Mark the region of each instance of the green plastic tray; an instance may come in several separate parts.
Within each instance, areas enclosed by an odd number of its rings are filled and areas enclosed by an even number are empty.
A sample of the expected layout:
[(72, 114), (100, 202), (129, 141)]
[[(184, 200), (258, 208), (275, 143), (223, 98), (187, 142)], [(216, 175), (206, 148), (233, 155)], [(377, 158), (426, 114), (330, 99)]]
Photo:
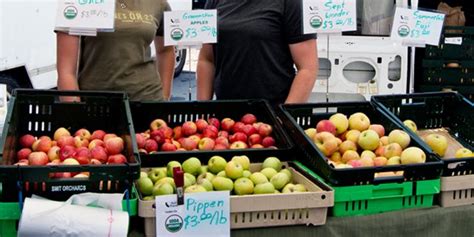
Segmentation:
[(434, 195), (440, 192), (440, 179), (417, 181), (408, 181), (401, 183), (386, 183), (375, 185), (341, 186), (339, 187), (332, 186), (323, 180), (322, 178), (299, 162), (294, 162), (310, 175), (333, 188), (335, 193), (334, 200), (334, 206), (332, 209), (331, 214), (336, 217), (347, 216), (365, 215), (412, 208), (429, 207), (433, 205)]

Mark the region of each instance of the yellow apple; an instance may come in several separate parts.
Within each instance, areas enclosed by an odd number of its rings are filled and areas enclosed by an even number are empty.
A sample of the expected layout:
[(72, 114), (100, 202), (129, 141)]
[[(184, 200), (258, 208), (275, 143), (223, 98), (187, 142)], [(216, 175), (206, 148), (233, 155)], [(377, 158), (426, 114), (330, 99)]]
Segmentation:
[(417, 126), (415, 122), (411, 120), (406, 120), (402, 122), (404, 123), (404, 124), (414, 132), (418, 131), (417, 130)]
[(388, 138), (388, 143), (398, 143), (404, 150), (409, 145), (411, 140), (410, 139), (409, 135), (405, 132), (401, 130), (397, 129), (390, 131)]
[(341, 134), (345, 132), (347, 130), (349, 126), (349, 122), (346, 116), (347, 115), (345, 115), (341, 113), (337, 113), (333, 115), (328, 119), (335, 125), (336, 129), (336, 134)]
[(428, 134), (424, 139), (424, 140), (431, 148), (436, 153), (442, 157), (444, 156), (448, 146), (448, 142), (446, 137), (442, 135), (438, 134)]
[(389, 159), (390, 158), (396, 156), (400, 156), (402, 152), (403, 149), (402, 148), (398, 143), (391, 143), (384, 147), (384, 149), (383, 156)]
[(363, 113), (360, 112), (352, 114), (349, 118), (349, 127), (351, 130), (354, 129), (362, 132), (368, 129), (370, 125), (370, 119)]
[(305, 134), (310, 138), (313, 139), (316, 133), (317, 133), (315, 128), (309, 128), (305, 130), (304, 129)]
[(409, 164), (424, 163), (426, 160), (426, 155), (420, 148), (416, 147), (409, 147), (403, 151), (400, 157), (401, 163), (402, 164)]
[(366, 130), (361, 133), (358, 140), (358, 144), (362, 149), (367, 150), (375, 150), (380, 145), (379, 140), (379, 135), (373, 130)]
[(401, 163), (401, 158), (399, 156), (396, 156), (389, 158), (386, 164), (387, 165), (400, 165)]
[(345, 136), (346, 140), (352, 141), (353, 142), (357, 144), (358, 140), (359, 137), (361, 132), (357, 130), (351, 130), (347, 132)]
[(473, 157), (474, 155), (472, 151), (466, 148), (460, 148), (462, 149), (458, 149), (455, 154), (455, 158), (466, 158)]
[(360, 158), (359, 154), (355, 151), (351, 150), (346, 151), (343, 155), (341, 159), (343, 163), (346, 163), (350, 161), (351, 160), (356, 160), (360, 159)]

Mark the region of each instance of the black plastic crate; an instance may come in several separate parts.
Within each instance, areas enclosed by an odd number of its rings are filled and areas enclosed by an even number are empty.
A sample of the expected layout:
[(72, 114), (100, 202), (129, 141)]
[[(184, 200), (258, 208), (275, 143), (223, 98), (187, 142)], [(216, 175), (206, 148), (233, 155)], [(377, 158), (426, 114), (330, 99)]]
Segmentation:
[(474, 103), (474, 85), (470, 86), (462, 86), (456, 85), (458, 86), (450, 85), (441, 85), (443, 86), (437, 85), (418, 85), (418, 88), (419, 92), (442, 92), (453, 91), (458, 93), (465, 97), (472, 103)]
[(461, 61), (439, 60), (423, 60), (422, 67), (423, 65), (423, 82), (427, 84), (440, 85), (474, 85), (474, 61)]
[[(437, 156), (433, 154), (430, 148), (417, 137), (410, 134), (411, 141), (409, 146), (415, 146), (420, 148), (426, 153), (426, 163), (421, 164), (399, 165), (394, 165), (379, 167), (365, 167), (336, 169), (332, 165), (328, 164), (328, 160), (304, 132), (306, 128), (315, 128), (317, 123), (321, 120), (327, 119), (332, 115), (336, 113), (342, 113), (348, 116), (357, 112), (363, 112), (370, 118), (371, 122), (383, 125), (387, 132), (396, 129), (401, 129), (407, 132), (407, 128), (401, 126), (392, 118), (388, 116), (379, 108), (374, 107), (370, 102), (345, 102), (339, 103), (293, 104), (280, 106), (282, 114), (281, 118), (288, 132), (292, 137), (299, 148), (299, 152), (303, 152), (300, 161), (315, 171), (328, 181), (331, 185), (338, 186), (363, 185), (392, 182), (412, 181), (439, 178), (442, 170), (442, 162)], [(403, 171), (403, 177), (379, 177), (375, 178), (375, 174), (379, 172), (386, 172), (388, 171)]]
[(444, 27), (439, 46), (427, 46), (425, 52), (425, 58), (431, 59), (460, 60), (472, 60), (474, 57), (474, 27), (455, 27), (447, 26)]
[[(437, 93), (419, 93), (404, 95), (396, 95), (378, 96), (372, 97), (374, 104), (392, 117), (400, 126), (404, 126), (402, 121), (409, 119), (413, 120), (417, 125), (418, 129), (431, 129), (443, 127), (447, 129), (451, 135), (465, 147), (474, 151), (474, 106), (463, 97), (456, 93), (452, 92), (439, 92)], [(474, 173), (474, 157), (470, 158), (453, 158), (443, 159), (444, 163), (443, 176), (452, 176), (470, 174)], [(411, 135), (416, 135), (415, 134), (410, 130)]]
[[(8, 112), (3, 131), (3, 135), (0, 145), (1, 149), (0, 160), (0, 181), (2, 188), (1, 201), (19, 201), (19, 190), (23, 196), (29, 196), (35, 194), (56, 200), (65, 200), (72, 194), (87, 192), (122, 192), (130, 188), (133, 180), (139, 177), (140, 169), (140, 162), (136, 145), (133, 126), (132, 127), (128, 98), (124, 93), (114, 92), (55, 91), (49, 90), (15, 90), (10, 100)], [(82, 128), (93, 130), (101, 129), (110, 133), (114, 133), (123, 138), (124, 142), (124, 154), (128, 160), (128, 164), (112, 165), (87, 165), (69, 166), (65, 165), (49, 166), (15, 166), (16, 152), (19, 148), (18, 138), (26, 133), (34, 136), (49, 135), (51, 138), (55, 130), (60, 127), (66, 127), (73, 131)], [(57, 172), (90, 172), (89, 179), (72, 178), (68, 179), (50, 179), (48, 174)], [(82, 102), (60, 102), (60, 96), (79, 96)]]
[(199, 155), (200, 156), (225, 155), (225, 156), (242, 154), (251, 156), (255, 154), (262, 154), (266, 156), (281, 156), (286, 154), (290, 154), (294, 146), (282, 126), (278, 121), (274, 111), (266, 100), (231, 100), (227, 101), (204, 101), (182, 102), (130, 102), (134, 127), (136, 132), (142, 132), (148, 129), (151, 122), (155, 119), (159, 118), (165, 120), (170, 127), (178, 126), (187, 121), (194, 121), (198, 119), (207, 119), (214, 116), (220, 120), (227, 117), (239, 121), (242, 116), (247, 113), (253, 113), (257, 118), (257, 120), (271, 125), (273, 128), (272, 136), (275, 140), (277, 149), (266, 148), (252, 149), (223, 150), (203, 151), (184, 151), (166, 152), (160, 151), (154, 154), (140, 154), (141, 162), (142, 167), (154, 167), (163, 160), (168, 161), (172, 160), (183, 161), (190, 157)]

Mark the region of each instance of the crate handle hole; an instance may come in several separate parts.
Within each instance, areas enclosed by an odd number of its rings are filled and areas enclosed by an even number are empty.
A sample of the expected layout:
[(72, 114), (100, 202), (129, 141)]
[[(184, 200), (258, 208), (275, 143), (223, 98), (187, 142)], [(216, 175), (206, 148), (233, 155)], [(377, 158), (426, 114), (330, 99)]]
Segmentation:
[(326, 195), (323, 194), (321, 197), (322, 200), (325, 200), (326, 199)]

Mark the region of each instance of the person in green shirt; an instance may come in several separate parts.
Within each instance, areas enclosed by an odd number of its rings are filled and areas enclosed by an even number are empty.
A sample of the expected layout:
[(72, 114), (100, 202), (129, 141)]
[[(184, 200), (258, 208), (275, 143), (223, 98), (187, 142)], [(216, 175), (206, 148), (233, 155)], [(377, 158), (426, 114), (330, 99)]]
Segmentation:
[[(170, 46), (164, 46), (163, 29), (163, 12), (171, 9), (165, 0), (116, 0), (116, 6), (114, 32), (98, 32), (96, 36), (75, 36), (62, 32), (57, 32), (57, 54), (58, 90), (95, 90), (124, 91), (128, 93), (130, 100), (141, 101), (151, 100), (158, 101), (170, 99), (175, 59), (174, 48)], [(152, 59), (150, 43), (154, 42), (156, 53), (156, 62)], [(67, 98), (71, 101), (76, 98)]]

